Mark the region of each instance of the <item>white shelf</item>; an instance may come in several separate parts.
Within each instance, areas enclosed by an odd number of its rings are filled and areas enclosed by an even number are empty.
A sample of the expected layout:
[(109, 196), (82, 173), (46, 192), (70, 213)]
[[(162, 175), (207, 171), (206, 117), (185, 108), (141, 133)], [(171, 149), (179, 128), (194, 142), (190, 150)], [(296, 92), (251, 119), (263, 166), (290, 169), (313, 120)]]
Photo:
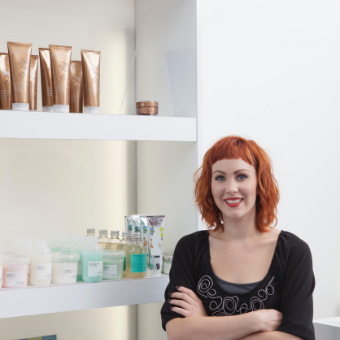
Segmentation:
[(332, 317), (334, 318), (330, 318), (313, 320), (314, 327), (315, 329), (316, 339), (319, 340), (338, 340), (340, 337), (340, 317)]
[(164, 293), (169, 281), (169, 275), (161, 275), (163, 277), (138, 279), (127, 279), (111, 281), (103, 281), (99, 283), (89, 283), (79, 282), (75, 284), (67, 285), (53, 285), (46, 287), (37, 287), (29, 286), (24, 288), (0, 289), (0, 319), (5, 318), (71, 311), (91, 309), (118, 306), (160, 302), (164, 301)]
[(68, 113), (70, 114), (42, 112), (22, 112), (18, 111), (0, 110), (0, 138), (18, 138), (41, 139), (82, 140), (128, 140), (151, 141), (185, 141), (192, 142), (196, 141), (196, 118), (147, 116), (99, 114), (99, 115)]
[(334, 317), (332, 318), (318, 319), (313, 321), (314, 325), (315, 323), (319, 324), (331, 326), (336, 327), (338, 327), (340, 332), (340, 317)]

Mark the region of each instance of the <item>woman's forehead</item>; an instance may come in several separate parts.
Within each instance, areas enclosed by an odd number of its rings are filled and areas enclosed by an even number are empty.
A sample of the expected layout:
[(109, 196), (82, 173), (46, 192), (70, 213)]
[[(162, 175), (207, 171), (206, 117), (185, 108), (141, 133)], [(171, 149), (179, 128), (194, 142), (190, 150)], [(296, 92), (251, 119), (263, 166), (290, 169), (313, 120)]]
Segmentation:
[(216, 162), (212, 165), (212, 170), (214, 171), (221, 170), (225, 172), (228, 171), (235, 171), (243, 169), (251, 171), (255, 170), (254, 166), (246, 162), (243, 159), (240, 158), (236, 159), (223, 159)]

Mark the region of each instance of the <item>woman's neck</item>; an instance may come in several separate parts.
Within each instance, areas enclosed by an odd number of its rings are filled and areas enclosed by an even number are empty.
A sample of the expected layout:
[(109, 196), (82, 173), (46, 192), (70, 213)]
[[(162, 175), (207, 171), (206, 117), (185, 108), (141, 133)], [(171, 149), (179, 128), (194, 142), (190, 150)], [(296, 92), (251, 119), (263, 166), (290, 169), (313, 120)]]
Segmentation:
[(238, 243), (242, 243), (257, 240), (262, 234), (256, 227), (256, 213), (255, 208), (246, 215), (239, 219), (235, 219), (229, 218), (223, 214), (223, 219), (224, 225), (223, 223), (224, 230), (220, 229), (217, 233), (218, 237), (222, 238), (222, 239), (234, 241)]

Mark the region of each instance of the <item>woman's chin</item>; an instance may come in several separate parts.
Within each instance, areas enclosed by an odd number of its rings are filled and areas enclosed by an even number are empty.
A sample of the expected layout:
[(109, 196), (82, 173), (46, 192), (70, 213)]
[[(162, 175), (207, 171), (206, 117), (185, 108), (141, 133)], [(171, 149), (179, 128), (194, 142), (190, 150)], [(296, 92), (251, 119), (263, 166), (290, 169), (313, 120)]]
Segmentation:
[(222, 211), (223, 215), (224, 224), (228, 219), (233, 220), (241, 219), (247, 216), (249, 214), (242, 211), (236, 211), (230, 212), (230, 209), (229, 211), (223, 212)]

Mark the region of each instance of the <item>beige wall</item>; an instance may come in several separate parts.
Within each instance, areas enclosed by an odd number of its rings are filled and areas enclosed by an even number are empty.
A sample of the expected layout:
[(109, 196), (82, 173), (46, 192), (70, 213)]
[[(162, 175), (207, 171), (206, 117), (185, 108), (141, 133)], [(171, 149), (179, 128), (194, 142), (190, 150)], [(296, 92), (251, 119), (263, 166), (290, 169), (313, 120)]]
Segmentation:
[(0, 340), (6, 340), (21, 339), (23, 338), (57, 334), (57, 340), (97, 340), (136, 340), (136, 313), (134, 308), (123, 306), (124, 307), (107, 308), (73, 312), (69, 312), (14, 318), (2, 320), (0, 323)]
[[(11, 235), (16, 235), (51, 238), (53, 232), (64, 232), (84, 234), (87, 227), (115, 229), (124, 230), (124, 215), (136, 212), (136, 142), (119, 142), (83, 141), (21, 140), (1, 139), (0, 147), (0, 248), (5, 246)], [(86, 0), (34, 1), (1, 1), (0, 8), (1, 15), (0, 28), (0, 52), (7, 52), (6, 41), (33, 42), (33, 54), (38, 54), (38, 47), (46, 47), (50, 44), (73, 45), (72, 60), (80, 60), (80, 48), (101, 50), (101, 113), (118, 114), (120, 107), (135, 46), (135, 0), (90, 1)], [(0, 320), (0, 340), (18, 339), (27, 337), (54, 334), (58, 334), (58, 340), (129, 339), (136, 340), (136, 306), (72, 312)], [(133, 114), (135, 98), (135, 78), (133, 73), (122, 114)], [(38, 111), (41, 107), (40, 78), (39, 72)], [(20, 301), (14, 301), (17, 305), (20, 309)]]

